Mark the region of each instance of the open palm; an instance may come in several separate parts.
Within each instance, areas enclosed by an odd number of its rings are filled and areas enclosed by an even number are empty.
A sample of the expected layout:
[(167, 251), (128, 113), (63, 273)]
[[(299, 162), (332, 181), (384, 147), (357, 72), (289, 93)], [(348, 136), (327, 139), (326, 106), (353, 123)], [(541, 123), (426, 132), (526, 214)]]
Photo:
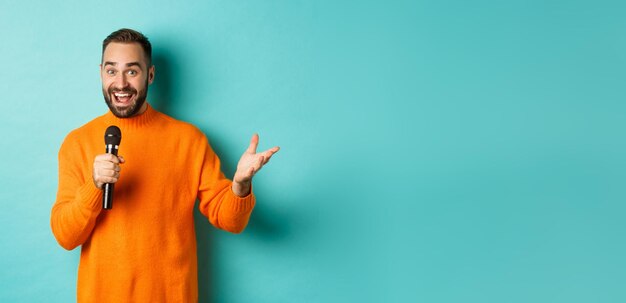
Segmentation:
[(251, 139), (250, 144), (246, 151), (242, 155), (238, 163), (236, 172), (232, 181), (244, 185), (249, 185), (253, 176), (266, 164), (268, 163), (273, 154), (275, 154), (280, 148), (276, 146), (265, 151), (257, 153), (256, 148), (257, 150), (259, 139), (258, 134), (254, 134)]

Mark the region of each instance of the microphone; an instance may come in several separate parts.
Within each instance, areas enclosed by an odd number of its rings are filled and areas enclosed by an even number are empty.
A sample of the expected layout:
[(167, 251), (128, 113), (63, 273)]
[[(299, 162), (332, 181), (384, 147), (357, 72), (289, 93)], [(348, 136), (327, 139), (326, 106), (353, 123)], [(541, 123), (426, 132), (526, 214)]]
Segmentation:
[[(121, 140), (121, 131), (117, 126), (111, 125), (106, 129), (104, 139), (105, 139), (106, 153), (112, 154), (117, 156), (118, 151)], [(112, 209), (112, 202), (113, 196), (114, 184), (110, 183), (105, 183), (103, 187), (104, 192), (103, 197), (103, 209), (109, 210)]]

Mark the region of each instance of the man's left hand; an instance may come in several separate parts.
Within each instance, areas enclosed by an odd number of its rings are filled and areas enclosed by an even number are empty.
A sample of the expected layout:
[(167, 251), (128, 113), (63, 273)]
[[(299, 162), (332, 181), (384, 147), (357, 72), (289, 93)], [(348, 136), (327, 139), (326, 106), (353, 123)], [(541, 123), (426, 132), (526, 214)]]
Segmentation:
[(276, 146), (265, 151), (257, 153), (256, 151), (259, 140), (258, 134), (254, 134), (251, 140), (248, 148), (241, 157), (237, 166), (237, 170), (234, 175), (232, 189), (235, 194), (240, 197), (244, 197), (250, 194), (252, 177), (266, 164), (268, 163), (273, 154), (275, 154), (280, 148)]

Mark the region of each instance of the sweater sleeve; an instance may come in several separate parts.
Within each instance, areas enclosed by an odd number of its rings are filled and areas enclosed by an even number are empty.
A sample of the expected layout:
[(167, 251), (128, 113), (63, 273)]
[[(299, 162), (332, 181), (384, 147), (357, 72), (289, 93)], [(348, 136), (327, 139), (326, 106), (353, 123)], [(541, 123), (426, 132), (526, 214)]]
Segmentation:
[[(58, 157), (59, 165), (59, 181), (56, 201), (52, 207), (51, 216), (51, 229), (58, 243), (67, 250), (71, 250), (85, 242), (89, 237), (95, 225), (97, 217), (101, 210), (100, 203), (102, 196), (102, 191), (96, 187), (91, 180), (90, 171), (86, 172), (80, 169), (86, 163), (80, 163), (80, 161), (85, 161), (79, 148), (77, 140), (73, 140), (70, 134), (62, 144)], [(89, 176), (85, 176), (88, 172)]]
[(198, 193), (200, 211), (204, 214), (215, 227), (234, 233), (241, 233), (246, 227), (255, 204), (255, 198), (252, 192), (246, 197), (238, 197), (232, 191), (232, 181), (224, 177), (220, 169), (220, 161), (204, 137), (206, 146), (200, 176), (200, 181)]

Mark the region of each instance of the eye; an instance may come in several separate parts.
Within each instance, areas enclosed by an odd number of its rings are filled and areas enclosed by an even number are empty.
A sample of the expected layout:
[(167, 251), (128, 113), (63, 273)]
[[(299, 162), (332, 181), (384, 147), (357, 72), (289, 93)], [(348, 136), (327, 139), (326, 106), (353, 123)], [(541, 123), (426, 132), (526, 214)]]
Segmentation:
[(115, 70), (109, 69), (110, 70), (106, 70), (106, 73), (109, 75), (115, 75)]
[(137, 75), (137, 71), (133, 70), (129, 70), (128, 73), (129, 75), (133, 76)]

